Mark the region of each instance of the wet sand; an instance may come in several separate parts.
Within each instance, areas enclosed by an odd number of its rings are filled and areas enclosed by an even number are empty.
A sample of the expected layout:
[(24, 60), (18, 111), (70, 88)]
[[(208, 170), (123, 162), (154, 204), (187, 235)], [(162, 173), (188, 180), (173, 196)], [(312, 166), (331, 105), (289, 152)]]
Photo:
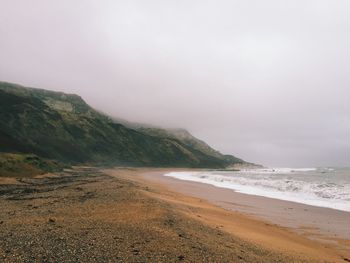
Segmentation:
[(318, 207), (292, 202), (270, 198), (239, 193), (229, 189), (220, 188), (206, 184), (180, 180), (169, 177), (161, 176), (161, 174), (145, 173), (143, 177), (163, 184), (170, 189), (188, 195), (208, 200), (213, 203), (230, 210), (242, 212), (257, 217), (268, 220), (276, 224), (293, 228), (299, 232), (308, 234), (311, 238), (326, 240), (343, 239), (350, 240), (350, 212), (347, 212), (328, 208)]

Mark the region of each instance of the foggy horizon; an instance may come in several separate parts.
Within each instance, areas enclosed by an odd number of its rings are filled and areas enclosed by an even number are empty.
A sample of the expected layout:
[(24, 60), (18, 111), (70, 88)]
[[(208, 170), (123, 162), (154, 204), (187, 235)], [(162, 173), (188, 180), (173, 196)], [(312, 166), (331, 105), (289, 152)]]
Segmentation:
[(52, 3), (42, 0), (3, 0), (0, 9), (0, 81), (15, 83), (25, 86), (77, 94), (93, 107), (117, 118), (169, 128), (184, 128), (222, 153), (234, 155), (247, 161), (275, 167), (350, 166), (350, 102), (350, 73), (350, 19), (348, 15), (350, 1), (297, 1), (285, 3), (276, 0), (260, 1), (147, 1), (77, 1), (73, 2), (66, 0)]

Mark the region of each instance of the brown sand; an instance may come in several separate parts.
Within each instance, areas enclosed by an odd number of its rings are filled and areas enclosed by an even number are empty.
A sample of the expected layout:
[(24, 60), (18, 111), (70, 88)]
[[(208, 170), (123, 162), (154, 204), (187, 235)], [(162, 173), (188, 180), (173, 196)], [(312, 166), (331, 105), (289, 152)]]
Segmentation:
[(228, 209), (252, 215), (261, 218), (266, 219), (274, 223), (292, 228), (300, 233), (306, 234), (311, 238), (323, 240), (327, 240), (341, 239), (350, 240), (350, 213), (338, 210), (307, 205), (275, 199), (238, 193), (229, 189), (219, 188), (210, 185), (179, 180), (169, 177), (160, 176), (160, 174), (146, 173), (142, 177), (167, 185), (169, 189), (178, 191), (185, 194), (204, 199)]
[[(188, 216), (195, 218), (213, 227), (217, 227), (229, 233), (262, 247), (291, 255), (304, 255), (308, 258), (325, 259), (336, 262), (345, 262), (350, 256), (350, 213), (329, 209), (310, 206), (273, 199), (237, 193), (231, 190), (219, 188), (204, 184), (184, 181), (162, 176), (168, 169), (162, 169), (149, 171), (140, 169), (133, 172), (129, 171), (123, 175), (130, 179), (157, 189), (157, 193), (152, 195), (160, 199), (177, 204), (180, 210)], [(121, 174), (121, 170), (108, 171), (109, 174)]]
[[(60, 174), (22, 179), (17, 184), (0, 184), (0, 262), (176, 262), (180, 261), (189, 262), (344, 262), (345, 253), (341, 255), (336, 248), (312, 241), (285, 228), (270, 224), (238, 212), (228, 211), (202, 199), (179, 193), (169, 189), (169, 185), (157, 182), (161, 173), (165, 171), (161, 169), (116, 169), (104, 171), (107, 175), (94, 168), (76, 168)], [(149, 175), (156, 180), (150, 180)]]

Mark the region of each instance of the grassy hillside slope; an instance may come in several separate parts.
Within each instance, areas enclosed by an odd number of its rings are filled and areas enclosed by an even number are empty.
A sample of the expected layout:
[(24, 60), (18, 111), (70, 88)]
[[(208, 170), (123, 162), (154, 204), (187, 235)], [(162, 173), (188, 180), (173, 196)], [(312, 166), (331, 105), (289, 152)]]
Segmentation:
[(179, 136), (164, 136), (140, 129), (128, 128), (93, 109), (79, 96), (39, 89), (27, 88), (10, 83), (0, 82), (0, 152), (21, 153), (32, 153), (44, 158), (54, 159), (66, 163), (83, 163), (146, 166), (203, 167), (222, 168), (235, 163), (244, 161), (234, 158), (228, 158), (213, 150), (209, 146), (205, 149), (192, 144)]

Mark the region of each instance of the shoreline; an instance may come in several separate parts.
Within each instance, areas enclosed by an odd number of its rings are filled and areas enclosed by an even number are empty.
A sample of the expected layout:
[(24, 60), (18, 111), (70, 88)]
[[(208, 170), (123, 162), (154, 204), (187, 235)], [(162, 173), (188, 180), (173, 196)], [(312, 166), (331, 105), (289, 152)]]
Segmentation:
[[(291, 202), (314, 207), (324, 208), (350, 213), (350, 207), (348, 203), (343, 203), (337, 202), (337, 199), (322, 200), (320, 199), (312, 199), (308, 196), (305, 196), (303, 192), (296, 195), (289, 191), (281, 192), (283, 191), (278, 192), (273, 189), (274, 191), (271, 192), (265, 189), (260, 189), (255, 187), (248, 184), (247, 189), (245, 184), (229, 184), (208, 180), (202, 180), (197, 177), (187, 176), (187, 170), (183, 176), (181, 172), (174, 175), (173, 176), (171, 172), (165, 176), (174, 178), (180, 180), (184, 181), (201, 183), (223, 189), (227, 189), (234, 192), (243, 194), (256, 196), (283, 201)], [(203, 170), (198, 173), (215, 172), (215, 170)]]
[[(118, 169), (108, 170), (108, 174), (113, 176), (114, 172), (122, 175), (129, 179), (154, 188), (159, 192), (158, 198), (177, 203), (182, 199), (195, 208), (201, 207), (203, 203), (217, 211), (209, 216), (194, 215), (190, 211), (189, 216), (195, 216), (209, 225), (221, 224), (225, 230), (260, 246), (274, 248), (281, 252), (305, 254), (311, 257), (321, 256), (326, 258), (335, 254), (340, 256), (340, 262), (345, 262), (350, 256), (350, 213), (338, 210), (301, 204), (293, 202), (239, 193), (229, 189), (221, 188), (202, 183), (187, 181), (165, 176), (163, 174), (170, 171), (183, 171), (189, 169), (134, 169), (130, 168), (129, 173)], [(224, 220), (221, 213), (227, 213)]]
[[(218, 187), (212, 185), (199, 182), (194, 182), (161, 175), (161, 177), (157, 177), (157, 181), (160, 181), (168, 186), (172, 190), (178, 191), (182, 193), (196, 197), (205, 199), (226, 209), (245, 213), (265, 219), (270, 220), (274, 223), (285, 225), (292, 228), (298, 229), (298, 224), (310, 229), (312, 228), (319, 229), (320, 234), (328, 235), (332, 234), (339, 238), (350, 239), (350, 212), (331, 208), (310, 205), (297, 202), (262, 196), (237, 192), (231, 189)], [(338, 225), (331, 225), (330, 222), (324, 223), (326, 219), (335, 221)], [(143, 177), (153, 180), (152, 175), (147, 174)], [(312, 218), (313, 214), (317, 214), (317, 218)], [(240, 200), (235, 203), (230, 200)], [(176, 186), (181, 184), (181, 188)]]

